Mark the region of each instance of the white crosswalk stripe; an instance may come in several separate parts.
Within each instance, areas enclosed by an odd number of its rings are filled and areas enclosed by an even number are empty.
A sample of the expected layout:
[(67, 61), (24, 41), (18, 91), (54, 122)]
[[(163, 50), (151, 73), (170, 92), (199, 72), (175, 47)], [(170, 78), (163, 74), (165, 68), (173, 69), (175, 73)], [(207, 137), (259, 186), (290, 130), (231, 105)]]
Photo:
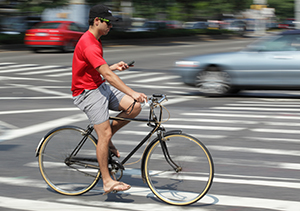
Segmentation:
[[(55, 65), (48, 65), (28, 64), (6, 63), (0, 63), (0, 73), (2, 73), (1, 78), (7, 80), (41, 80), (51, 82), (60, 82), (62, 77), (68, 77), (68, 81), (72, 74), (72, 68), (70, 67)], [(154, 83), (160, 82), (164, 84), (163, 87), (166, 93), (169, 89), (171, 94), (174, 89), (183, 90), (195, 90), (195, 88), (183, 86), (183, 83), (170, 83), (170, 80), (175, 80), (180, 77), (176, 75), (171, 75), (161, 72), (152, 72), (138, 71), (129, 71), (115, 72), (121, 79), (126, 81), (129, 86), (146, 88), (153, 88), (153, 84), (149, 87), (149, 83)], [(3, 75), (6, 73), (14, 73), (16, 77), (10, 77)], [(126, 80), (133, 80), (139, 83), (133, 84), (128, 84)], [(38, 79), (35, 78), (38, 77)]]

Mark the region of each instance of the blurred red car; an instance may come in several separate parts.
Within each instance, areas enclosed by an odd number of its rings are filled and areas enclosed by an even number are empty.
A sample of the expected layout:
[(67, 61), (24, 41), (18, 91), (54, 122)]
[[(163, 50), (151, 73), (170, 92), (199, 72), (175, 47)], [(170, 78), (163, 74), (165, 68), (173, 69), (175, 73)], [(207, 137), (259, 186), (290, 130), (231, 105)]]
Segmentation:
[(24, 40), (25, 45), (30, 48), (35, 52), (41, 49), (47, 49), (51, 48), (58, 49), (65, 52), (69, 51), (74, 49), (78, 41), (83, 34), (87, 29), (77, 23), (70, 21), (42, 21), (34, 26), (34, 27), (26, 31), (25, 35)]
[(295, 27), (295, 19), (293, 18), (287, 18), (286, 20), (279, 24), (278, 23), (278, 28), (285, 29), (294, 29)]

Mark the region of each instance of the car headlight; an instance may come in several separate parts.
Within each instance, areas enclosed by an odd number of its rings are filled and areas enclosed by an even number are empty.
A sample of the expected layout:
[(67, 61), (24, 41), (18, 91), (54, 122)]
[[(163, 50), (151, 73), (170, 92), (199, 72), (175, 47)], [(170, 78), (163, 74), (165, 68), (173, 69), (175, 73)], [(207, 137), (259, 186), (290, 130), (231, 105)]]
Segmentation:
[(195, 67), (199, 66), (199, 62), (195, 61), (177, 61), (175, 64), (176, 67)]

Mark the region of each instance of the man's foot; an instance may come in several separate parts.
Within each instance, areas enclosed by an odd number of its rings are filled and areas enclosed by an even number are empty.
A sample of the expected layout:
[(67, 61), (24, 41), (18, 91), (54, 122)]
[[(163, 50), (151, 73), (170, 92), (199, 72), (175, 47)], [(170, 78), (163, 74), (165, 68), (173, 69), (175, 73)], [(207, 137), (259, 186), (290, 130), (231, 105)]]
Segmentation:
[(105, 195), (112, 192), (115, 193), (121, 191), (125, 191), (131, 188), (131, 186), (122, 182), (116, 182), (116, 183), (112, 185), (109, 189), (105, 190), (104, 188), (105, 193), (104, 191), (103, 195)]
[(112, 154), (113, 154), (117, 157), (119, 158), (120, 156), (120, 154), (118, 150), (113, 146), (109, 146), (109, 148)]

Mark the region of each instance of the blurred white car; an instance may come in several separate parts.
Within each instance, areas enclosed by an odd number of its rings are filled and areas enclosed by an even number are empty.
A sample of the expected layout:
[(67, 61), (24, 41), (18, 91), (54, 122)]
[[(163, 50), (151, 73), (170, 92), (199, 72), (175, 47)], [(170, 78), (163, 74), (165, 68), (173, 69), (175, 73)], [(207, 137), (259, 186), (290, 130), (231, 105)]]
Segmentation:
[(242, 51), (195, 56), (182, 59), (176, 62), (176, 70), (181, 76), (184, 83), (199, 87), (199, 92), (209, 96), (221, 96), (237, 92), (241, 90), (259, 90), (263, 89), (282, 90), (300, 90), (300, 30), (287, 31), (274, 35), (262, 38), (250, 45)]

